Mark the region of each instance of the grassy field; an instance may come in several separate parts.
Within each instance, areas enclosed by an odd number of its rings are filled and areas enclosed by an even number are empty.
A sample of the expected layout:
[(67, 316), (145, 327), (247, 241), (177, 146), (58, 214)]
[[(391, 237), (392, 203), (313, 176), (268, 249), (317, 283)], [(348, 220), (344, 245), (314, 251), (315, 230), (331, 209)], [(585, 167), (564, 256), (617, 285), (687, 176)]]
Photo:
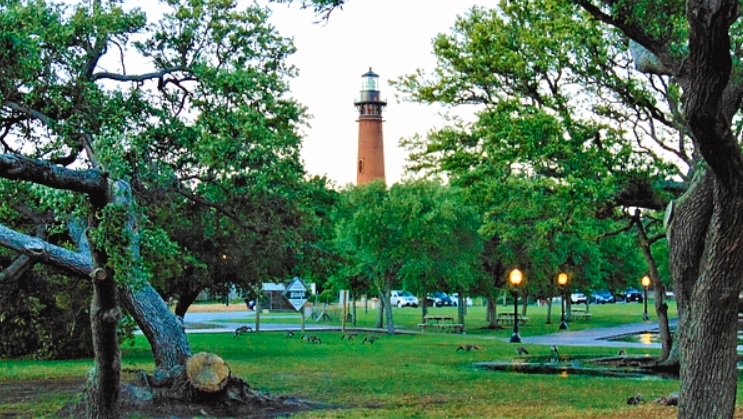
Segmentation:
[[(300, 413), (295, 417), (306, 418), (413, 417), (580, 418), (670, 418), (676, 416), (676, 409), (647, 402), (640, 405), (626, 405), (627, 398), (640, 392), (648, 402), (678, 389), (678, 381), (653, 378), (605, 378), (574, 375), (551, 375), (490, 372), (475, 368), (475, 362), (516, 360), (515, 345), (505, 342), (511, 330), (490, 331), (477, 329), (485, 324), (483, 307), (471, 307), (468, 314), (466, 335), (433, 333), (388, 335), (380, 334), (375, 344), (363, 343), (361, 339), (342, 340), (339, 332), (315, 333), (324, 343), (312, 344), (276, 332), (246, 334), (235, 338), (229, 334), (193, 334), (189, 336), (194, 352), (207, 351), (218, 353), (229, 362), (234, 374), (244, 378), (255, 388), (271, 394), (297, 397), (327, 404), (327, 409)], [(1, 360), (0, 365), (0, 388), (29, 381), (82, 380), (91, 364), (90, 360), (68, 361)], [(52, 417), (61, 406), (76, 395), (68, 391), (46, 391), (27, 400), (0, 401), (0, 417)], [(642, 315), (642, 304), (591, 306), (593, 317), (590, 321), (573, 321), (570, 328), (575, 329), (638, 321)], [(145, 339), (138, 338), (133, 346), (123, 348), (123, 366), (126, 371), (153, 369), (152, 358)], [(523, 335), (556, 332), (560, 316), (553, 316), (553, 324), (545, 325), (545, 307), (529, 308), (529, 323), (521, 329)], [(413, 328), (419, 322), (420, 310), (395, 308), (395, 319), (401, 326)], [(570, 356), (606, 356), (615, 354), (616, 349), (571, 347), (562, 351)], [(360, 326), (374, 325), (375, 313), (359, 311)], [(482, 349), (467, 353), (455, 350), (461, 344), (478, 344)], [(549, 354), (548, 347), (526, 346), (535, 357)], [(630, 355), (655, 354), (654, 350), (630, 349)], [(437, 308), (434, 312), (453, 314), (453, 308)]]

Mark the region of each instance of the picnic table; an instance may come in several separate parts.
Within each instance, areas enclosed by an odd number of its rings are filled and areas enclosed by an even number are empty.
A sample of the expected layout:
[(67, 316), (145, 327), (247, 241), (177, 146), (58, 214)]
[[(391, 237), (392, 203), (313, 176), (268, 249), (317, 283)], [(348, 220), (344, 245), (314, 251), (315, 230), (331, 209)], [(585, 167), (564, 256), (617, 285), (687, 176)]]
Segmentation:
[(574, 307), (572, 308), (571, 309), (571, 316), (577, 319), (589, 320), (591, 318), (591, 314), (592, 313), (588, 312), (587, 308), (581, 307)]
[[(503, 313), (498, 313), (497, 318), (497, 322), (500, 324), (514, 324), (514, 313), (508, 312)], [(518, 314), (519, 325), (523, 325), (527, 323), (528, 317)]]
[(437, 329), (441, 331), (462, 333), (464, 329), (464, 325), (462, 324), (454, 323), (454, 317), (445, 315), (427, 315), (423, 317), (423, 322), (417, 326), (425, 331), (429, 328), (433, 328)]

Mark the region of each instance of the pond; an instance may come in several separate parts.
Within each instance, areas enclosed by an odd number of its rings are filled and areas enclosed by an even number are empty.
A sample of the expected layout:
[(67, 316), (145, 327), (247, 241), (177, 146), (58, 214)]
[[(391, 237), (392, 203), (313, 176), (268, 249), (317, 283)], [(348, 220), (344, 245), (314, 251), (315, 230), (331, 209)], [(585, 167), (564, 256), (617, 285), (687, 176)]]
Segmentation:
[(626, 378), (662, 379), (678, 379), (676, 374), (668, 372), (662, 372), (641, 366), (613, 365), (598, 364), (590, 361), (598, 359), (590, 356), (569, 358), (562, 356), (559, 361), (549, 357), (533, 357), (517, 359), (511, 362), (486, 362), (474, 364), (478, 368), (493, 371), (533, 374), (550, 374), (565, 377), (572, 375), (581, 375)]
[[(647, 344), (661, 344), (661, 342), (658, 330), (650, 330), (636, 333), (611, 337), (605, 339), (605, 340), (614, 341)], [(738, 330), (738, 345), (743, 345), (743, 331)], [(672, 336), (675, 332), (675, 327), (671, 329)]]

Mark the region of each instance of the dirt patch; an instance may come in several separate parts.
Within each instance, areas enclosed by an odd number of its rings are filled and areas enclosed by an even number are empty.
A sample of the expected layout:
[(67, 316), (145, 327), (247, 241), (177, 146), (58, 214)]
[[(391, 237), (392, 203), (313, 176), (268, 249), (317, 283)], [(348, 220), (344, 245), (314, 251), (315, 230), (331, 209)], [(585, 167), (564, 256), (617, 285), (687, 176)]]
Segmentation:
[(36, 400), (47, 397), (51, 394), (75, 396), (81, 392), (84, 386), (85, 381), (83, 377), (80, 378), (50, 379), (36, 380), (11, 381), (3, 382), (0, 386), (0, 399), (5, 404), (27, 403)]
[[(280, 417), (303, 411), (329, 408), (323, 405), (289, 397), (273, 397), (263, 394), (255, 403), (247, 404), (232, 403), (230, 404), (210, 403), (199, 404), (185, 403), (174, 400), (152, 400), (142, 401), (133, 394), (129, 385), (122, 385), (123, 390), (120, 397), (121, 412), (125, 415), (132, 415), (153, 418), (184, 418), (206, 417), (221, 418), (254, 418), (259, 419)], [(3, 382), (0, 386), (0, 399), (3, 404), (23, 403), (27, 405), (33, 405), (35, 401), (47, 399), (51, 396), (62, 396), (69, 403), (55, 415), (60, 418), (78, 418), (85, 415), (79, 402), (85, 383), (84, 377), (79, 378), (34, 380), (13, 381)], [(14, 411), (4, 408), (0, 416), (7, 417), (33, 417), (34, 411)]]

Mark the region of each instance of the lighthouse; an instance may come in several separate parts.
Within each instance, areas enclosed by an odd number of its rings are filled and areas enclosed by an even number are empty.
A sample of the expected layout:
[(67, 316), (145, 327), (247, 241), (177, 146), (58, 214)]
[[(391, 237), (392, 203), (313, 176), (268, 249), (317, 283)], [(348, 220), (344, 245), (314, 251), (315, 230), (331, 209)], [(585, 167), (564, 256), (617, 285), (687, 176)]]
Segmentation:
[(384, 150), (383, 143), (383, 126), (382, 111), (387, 103), (381, 99), (379, 88), (379, 77), (370, 67), (368, 72), (362, 75), (362, 86), (359, 97), (354, 103), (359, 112), (358, 119), (358, 148), (357, 171), (357, 185), (362, 185), (377, 179), (385, 180)]

